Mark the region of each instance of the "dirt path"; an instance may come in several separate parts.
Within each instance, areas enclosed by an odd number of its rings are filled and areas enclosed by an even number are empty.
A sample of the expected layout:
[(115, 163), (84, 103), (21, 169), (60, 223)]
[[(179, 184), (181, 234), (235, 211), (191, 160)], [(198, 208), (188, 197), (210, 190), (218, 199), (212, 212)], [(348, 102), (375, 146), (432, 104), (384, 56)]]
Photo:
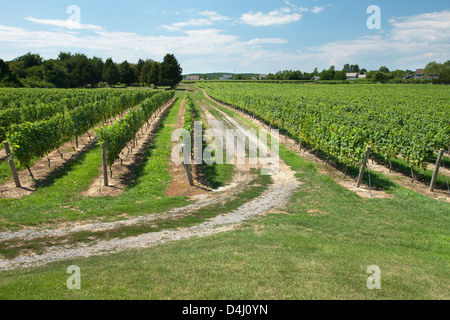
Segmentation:
[[(168, 196), (186, 196), (192, 199), (196, 199), (200, 196), (208, 196), (211, 191), (209, 188), (201, 183), (198, 178), (198, 175), (195, 174), (195, 170), (193, 170), (194, 186), (190, 186), (187, 181), (186, 170), (185, 172), (184, 166), (176, 165), (171, 161), (169, 161), (169, 171), (171, 175), (172, 181), (165, 194)], [(184, 122), (185, 108), (184, 99), (181, 103), (180, 109), (178, 114), (176, 126), (175, 125), (174, 130), (183, 128)], [(176, 146), (179, 142), (172, 142), (172, 148)]]

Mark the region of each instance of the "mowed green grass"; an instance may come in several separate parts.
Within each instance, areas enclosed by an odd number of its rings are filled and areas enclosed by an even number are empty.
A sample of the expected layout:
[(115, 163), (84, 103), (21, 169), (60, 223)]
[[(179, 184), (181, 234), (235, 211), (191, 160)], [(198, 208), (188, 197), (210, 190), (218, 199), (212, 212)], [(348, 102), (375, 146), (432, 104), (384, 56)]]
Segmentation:
[[(246, 223), (237, 230), (208, 237), (193, 239), (110, 255), (64, 261), (37, 268), (0, 272), (0, 297), (10, 299), (446, 299), (450, 298), (450, 237), (449, 204), (431, 199), (392, 183), (391, 193), (394, 199), (364, 199), (335, 183), (332, 179), (318, 173), (313, 163), (307, 162), (281, 145), (280, 156), (294, 170), (301, 184), (286, 207), (281, 211)], [(70, 264), (81, 267), (81, 290), (70, 291), (66, 288), (67, 268)], [(381, 270), (381, 290), (370, 290), (366, 288), (367, 266), (378, 265)]]

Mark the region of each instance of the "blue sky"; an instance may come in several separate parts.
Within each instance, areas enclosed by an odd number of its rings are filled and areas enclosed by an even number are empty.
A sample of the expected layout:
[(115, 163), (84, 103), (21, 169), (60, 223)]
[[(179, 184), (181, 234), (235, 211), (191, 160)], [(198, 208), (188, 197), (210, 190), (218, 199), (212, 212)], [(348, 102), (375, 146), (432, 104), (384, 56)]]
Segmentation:
[[(310, 72), (317, 66), (320, 70), (334, 65), (340, 70), (345, 63), (355, 64), (368, 69), (377, 69), (384, 64), (392, 69), (414, 69), (423, 67), (430, 61), (442, 62), (450, 59), (450, 2), (441, 0), (398, 0), (394, 1), (376, 0), (302, 0), (258, 1), (240, 0), (216, 1), (212, 0), (106, 1), (47, 0), (35, 1), (16, 0), (2, 3), (0, 14), (0, 58), (10, 60), (29, 51), (39, 53), (46, 58), (56, 58), (60, 51), (79, 52), (104, 58), (112, 57), (117, 63), (126, 60), (136, 63), (139, 58), (149, 58), (160, 61), (166, 53), (174, 53), (186, 73), (226, 72), (247, 73), (271, 73), (287, 69), (297, 69)], [(371, 5), (378, 5), (381, 11), (381, 29), (370, 30), (366, 24), (369, 16), (366, 9)], [(70, 5), (78, 6), (81, 20), (77, 19), (76, 11), (67, 11)]]

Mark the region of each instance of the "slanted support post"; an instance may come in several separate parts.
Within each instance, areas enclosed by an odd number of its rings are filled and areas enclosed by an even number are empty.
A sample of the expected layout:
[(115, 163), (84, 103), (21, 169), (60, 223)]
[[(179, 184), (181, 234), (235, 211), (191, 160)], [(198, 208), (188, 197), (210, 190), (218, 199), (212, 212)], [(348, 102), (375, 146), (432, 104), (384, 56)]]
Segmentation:
[(442, 158), (444, 153), (444, 149), (441, 149), (439, 152), (437, 159), (435, 169), (432, 178), (429, 191), (430, 190), (432, 192), (434, 191), (438, 175), (441, 163)]
[(358, 188), (361, 186), (363, 177), (364, 176), (364, 172), (367, 165), (368, 160), (371, 153), (371, 147), (367, 147), (366, 150), (363, 161), (361, 165), (360, 172), (358, 178), (356, 187)]
[(185, 169), (188, 182), (190, 186), (194, 186), (193, 176), (192, 176), (190, 156), (190, 150), (188, 150), (186, 149), (186, 145), (183, 144), (181, 145), (183, 157), (183, 164)]
[(8, 141), (5, 141), (3, 142), (7, 158), (9, 163), (13, 178), (15, 182), (16, 187), (21, 187), (21, 185), (17, 171), (15, 165), (10, 148)]

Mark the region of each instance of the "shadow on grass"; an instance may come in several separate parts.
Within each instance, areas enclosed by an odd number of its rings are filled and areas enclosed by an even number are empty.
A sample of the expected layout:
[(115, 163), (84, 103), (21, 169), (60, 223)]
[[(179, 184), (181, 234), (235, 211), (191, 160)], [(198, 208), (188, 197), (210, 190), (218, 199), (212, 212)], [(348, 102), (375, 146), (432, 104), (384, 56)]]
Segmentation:
[(97, 140), (93, 139), (80, 150), (76, 153), (69, 159), (67, 160), (61, 165), (52, 170), (46, 177), (42, 179), (38, 179), (34, 180), (33, 188), (44, 188), (51, 187), (57, 181), (71, 172), (74, 166), (81, 164), (85, 159), (88, 151), (100, 149), (97, 144)]
[[(392, 166), (392, 170), (400, 173), (412, 180), (411, 171), (409, 164), (405, 161), (396, 157), (395, 159), (391, 159)], [(417, 167), (413, 167), (415, 179), (425, 184), (430, 185), (433, 173), (431, 170), (425, 169), (425, 170)], [(445, 176), (439, 173), (436, 183), (436, 189), (447, 190), (448, 185)], [(389, 163), (388, 159), (384, 156), (376, 153), (374, 153), (373, 158), (379, 163), (388, 167), (389, 169)], [(444, 160), (444, 165), (448, 166)], [(436, 162), (436, 156), (435, 158), (434, 162)]]
[[(123, 180), (124, 184), (128, 187), (125, 189), (132, 189), (137, 186), (140, 182), (140, 178), (146, 175), (144, 171), (151, 157), (154, 153), (156, 149), (155, 141), (157, 140), (166, 126), (165, 122), (169, 114), (169, 112), (173, 106), (166, 109), (163, 114), (160, 121), (160, 125), (155, 128), (152, 134), (154, 134), (153, 138), (146, 142), (145, 145), (146, 151), (142, 152), (139, 157), (138, 161), (133, 162), (133, 164), (128, 167), (130, 172), (133, 173), (128, 177), (124, 177)], [(177, 103), (178, 99), (174, 101), (173, 105)]]
[(224, 186), (224, 184), (220, 179), (220, 177), (217, 170), (217, 165), (214, 164), (212, 165), (203, 164), (203, 174), (199, 173), (199, 178), (208, 181), (209, 186), (213, 189), (216, 189)]
[(123, 176), (121, 180), (123, 184), (129, 188), (135, 187), (138, 183), (139, 179), (144, 175), (143, 172), (151, 156), (154, 152), (155, 148), (155, 142), (159, 135), (165, 127), (164, 123), (171, 109), (177, 102), (178, 98), (174, 100), (174, 101), (170, 107), (166, 108), (159, 119), (157, 124), (149, 134), (151, 135), (151, 138), (146, 141), (141, 147), (135, 157), (134, 161), (126, 167), (131, 174)]

